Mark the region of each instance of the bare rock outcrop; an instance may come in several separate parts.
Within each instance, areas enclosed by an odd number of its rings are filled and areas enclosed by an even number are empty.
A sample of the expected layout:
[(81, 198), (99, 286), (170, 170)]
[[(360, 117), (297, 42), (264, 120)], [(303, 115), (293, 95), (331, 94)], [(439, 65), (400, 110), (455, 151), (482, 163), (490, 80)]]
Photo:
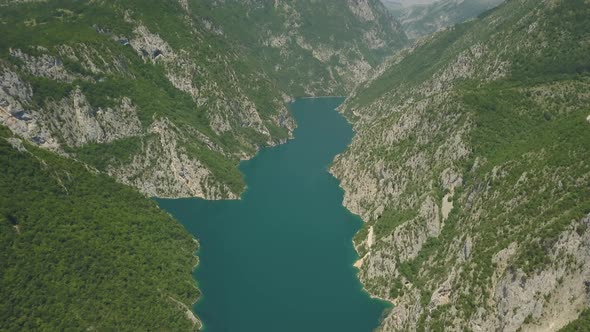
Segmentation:
[(130, 163), (112, 163), (107, 172), (123, 183), (134, 186), (147, 196), (168, 197), (206, 197), (211, 199), (232, 198), (238, 197), (215, 179), (209, 170), (197, 159), (190, 156), (184, 148), (178, 143), (186, 139), (178, 128), (166, 118), (155, 120), (149, 129), (150, 136), (143, 142), (140, 153), (133, 156)]

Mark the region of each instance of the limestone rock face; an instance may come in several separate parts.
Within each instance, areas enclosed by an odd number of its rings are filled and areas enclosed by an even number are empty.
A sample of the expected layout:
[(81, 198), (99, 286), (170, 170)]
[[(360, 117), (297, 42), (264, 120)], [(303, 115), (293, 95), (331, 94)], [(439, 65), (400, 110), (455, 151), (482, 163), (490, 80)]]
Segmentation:
[[(229, 177), (219, 164), (235, 165), (239, 160), (251, 157), (260, 146), (277, 144), (289, 138), (295, 125), (283, 101), (292, 99), (287, 93), (276, 88), (266, 73), (256, 70), (229, 43), (224, 46), (212, 40), (224, 35), (219, 27), (208, 19), (187, 15), (189, 3), (181, 1), (177, 20), (186, 25), (186, 34), (176, 39), (173, 47), (169, 40), (179, 35), (171, 36), (154, 21), (145, 18), (139, 8), (102, 8), (112, 11), (111, 18), (129, 29), (119, 30), (107, 24), (94, 24), (91, 28), (97, 33), (83, 42), (70, 42), (68, 38), (49, 47), (33, 45), (10, 48), (6, 59), (0, 59), (0, 122), (18, 135), (39, 146), (76, 158), (82, 158), (121, 181), (136, 187), (147, 195), (168, 197), (195, 196), (215, 199), (237, 197), (241, 189), (237, 186), (229, 188), (227, 184), (231, 176), (239, 177), (238, 171), (232, 168)], [(44, 26), (32, 23), (31, 27), (43, 30), (32, 34), (45, 34)], [(165, 174), (171, 164), (178, 165), (178, 171)], [(103, 158), (87, 154), (93, 149), (104, 154)], [(156, 92), (159, 96), (146, 96), (145, 88)], [(58, 23), (62, 30), (67, 28), (68, 20)], [(165, 152), (162, 156), (156, 156), (155, 151)], [(156, 131), (152, 128), (175, 128)]]
[[(582, 220), (576, 222), (567, 230), (560, 234), (558, 241), (552, 247), (549, 262), (532, 277), (520, 270), (503, 267), (496, 270), (492, 302), (499, 315), (490, 315), (480, 311), (470, 323), (474, 330), (491, 330), (498, 327), (506, 331), (517, 331), (519, 328), (524, 331), (557, 330), (576, 318), (579, 314), (578, 310), (588, 305), (588, 294), (587, 282), (590, 278), (590, 270), (587, 264), (590, 260), (590, 231), (577, 232), (575, 227), (584, 226), (590, 224), (590, 215), (586, 215)], [(515, 247), (513, 246), (495, 256), (495, 261), (499, 262), (508, 260), (511, 254), (515, 255)], [(563, 261), (562, 257), (567, 257), (567, 261)]]
[(20, 78), (18, 74), (7, 68), (2, 68), (0, 76), (0, 120), (2, 124), (18, 135), (35, 142), (41, 146), (50, 149), (56, 149), (58, 145), (56, 140), (52, 134), (40, 120), (38, 112), (32, 110), (28, 107), (32, 102), (32, 98), (33, 94), (31, 86)]
[(362, 19), (366, 21), (372, 21), (376, 19), (376, 15), (373, 13), (373, 9), (371, 8), (369, 0), (348, 0), (348, 5), (352, 12), (357, 16)]
[(32, 56), (23, 52), (21, 49), (10, 49), (10, 56), (23, 62), (26, 69), (29, 73), (35, 76), (47, 78), (60, 81), (71, 82), (76, 78), (73, 74), (69, 73), (64, 66), (62, 61), (58, 58), (43, 53), (41, 56)]
[(122, 182), (136, 187), (147, 196), (170, 197), (207, 197), (213, 199), (229, 198), (234, 199), (238, 197), (229, 190), (231, 189), (217, 183), (214, 177), (205, 165), (193, 157), (189, 156), (187, 151), (179, 145), (180, 141), (188, 139), (182, 133), (170, 120), (163, 118), (153, 122), (149, 129), (150, 137), (143, 142), (140, 152), (133, 157), (130, 163), (119, 164), (115, 163), (108, 168), (108, 173)]
[(51, 130), (59, 135), (65, 145), (74, 147), (83, 145), (89, 143), (108, 143), (121, 138), (141, 135), (142, 131), (141, 124), (138, 118), (136, 109), (129, 98), (123, 98), (118, 106), (114, 108), (109, 107), (105, 108), (94, 108), (90, 105), (85, 96), (78, 88), (67, 97), (58, 102), (50, 103), (47, 105), (48, 110), (45, 114), (44, 123), (48, 123)]
[(79, 89), (74, 90), (70, 95), (58, 101), (49, 102), (43, 109), (36, 109), (31, 105), (33, 93), (31, 88), (27, 83), (23, 82), (17, 74), (5, 68), (1, 80), (2, 87), (0, 91), (2, 118), (3, 124), (19, 135), (49, 149), (59, 149), (59, 145), (75, 147), (90, 143), (107, 143), (121, 138), (139, 135), (142, 131), (135, 107), (128, 98), (123, 98), (118, 106), (114, 108), (93, 108)]
[(129, 42), (133, 48), (144, 60), (154, 62), (161, 58), (163, 59), (172, 60), (177, 57), (172, 50), (168, 43), (162, 39), (159, 35), (150, 32), (146, 26), (142, 25), (138, 25), (134, 30), (134, 37)]
[[(210, 199), (237, 199), (246, 186), (236, 166), (242, 160), (250, 158), (262, 147), (282, 143), (291, 138), (295, 123), (286, 105), (297, 96), (344, 95), (387, 57), (405, 45), (405, 34), (378, 1), (261, 1), (257, 0), (189, 1), (117, 1), (55, 2), (36, 0), (7, 0), (0, 3), (0, 123), (14, 134), (4, 133), (9, 145), (37, 159), (56, 179), (65, 196), (78, 194), (68, 190), (69, 164), (84, 175), (106, 174), (150, 197), (200, 197)], [(149, 287), (163, 307), (173, 306), (178, 314), (167, 322), (154, 322), (158, 326), (171, 326), (199, 330), (203, 326), (189, 309), (196, 292), (192, 288), (174, 295), (165, 286)], [(76, 317), (75, 325), (87, 330), (100, 329), (96, 322), (85, 322), (86, 317)], [(177, 271), (183, 263), (188, 281), (192, 259), (173, 263)], [(32, 145), (57, 153), (72, 160), (56, 158)], [(182, 256), (189, 257), (194, 254), (194, 247), (184, 246)], [(130, 250), (122, 261), (142, 252)], [(144, 222), (131, 226), (146, 230)], [(17, 224), (14, 229), (21, 237), (21, 228)], [(439, 227), (435, 222), (431, 227), (435, 232)], [(374, 245), (371, 236), (366, 245)]]

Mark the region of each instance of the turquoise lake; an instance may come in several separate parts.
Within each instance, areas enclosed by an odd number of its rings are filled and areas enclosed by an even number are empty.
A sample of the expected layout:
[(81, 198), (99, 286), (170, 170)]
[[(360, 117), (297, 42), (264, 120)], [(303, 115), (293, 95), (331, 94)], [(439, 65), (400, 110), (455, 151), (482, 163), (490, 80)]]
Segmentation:
[(210, 201), (198, 199), (157, 200), (160, 206), (172, 214), (200, 243), (199, 255), (200, 261), (194, 275), (202, 294), (193, 309), (203, 322), (206, 332), (245, 331), (262, 332), (319, 331), (357, 332), (371, 331), (376, 327), (386, 306), (384, 302), (370, 298), (359, 281), (353, 264), (358, 257), (353, 247), (352, 238), (362, 225), (362, 221), (342, 206), (343, 193), (337, 180), (327, 172), (334, 157), (346, 148), (353, 136), (352, 128), (335, 109), (344, 98), (299, 99), (289, 106), (298, 124), (294, 139), (283, 145), (262, 149), (253, 159), (240, 163), (240, 169), (245, 177), (247, 188), (240, 201)]

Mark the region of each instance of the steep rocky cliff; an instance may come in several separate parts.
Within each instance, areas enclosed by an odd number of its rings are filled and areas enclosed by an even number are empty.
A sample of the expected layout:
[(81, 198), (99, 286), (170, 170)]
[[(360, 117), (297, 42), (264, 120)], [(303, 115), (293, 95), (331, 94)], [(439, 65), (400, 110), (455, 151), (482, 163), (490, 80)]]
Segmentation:
[(393, 302), (395, 306), (382, 323), (382, 330), (556, 331), (578, 317), (589, 305), (590, 221), (590, 125), (588, 121), (590, 98), (589, 26), (590, 2), (582, 0), (511, 0), (481, 18), (434, 35), (384, 65), (371, 81), (357, 88), (340, 110), (353, 122), (357, 133), (349, 150), (336, 159), (331, 171), (341, 179), (345, 193), (344, 204), (367, 222), (354, 240), (362, 259), (357, 264), (363, 282), (370, 293)]

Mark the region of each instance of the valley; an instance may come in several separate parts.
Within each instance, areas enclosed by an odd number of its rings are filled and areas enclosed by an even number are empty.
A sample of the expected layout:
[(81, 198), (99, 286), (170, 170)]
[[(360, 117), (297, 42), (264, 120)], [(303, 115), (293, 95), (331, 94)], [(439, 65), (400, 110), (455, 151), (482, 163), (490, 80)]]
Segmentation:
[(318, 1), (209, 0), (39, 1), (1, 0), (0, 5), (0, 223), (0, 330), (21, 330), (309, 331), (587, 331), (589, 317), (590, 247), (590, 85), (590, 3), (586, 0), (440, 1), (413, 7), (374, 0)]

